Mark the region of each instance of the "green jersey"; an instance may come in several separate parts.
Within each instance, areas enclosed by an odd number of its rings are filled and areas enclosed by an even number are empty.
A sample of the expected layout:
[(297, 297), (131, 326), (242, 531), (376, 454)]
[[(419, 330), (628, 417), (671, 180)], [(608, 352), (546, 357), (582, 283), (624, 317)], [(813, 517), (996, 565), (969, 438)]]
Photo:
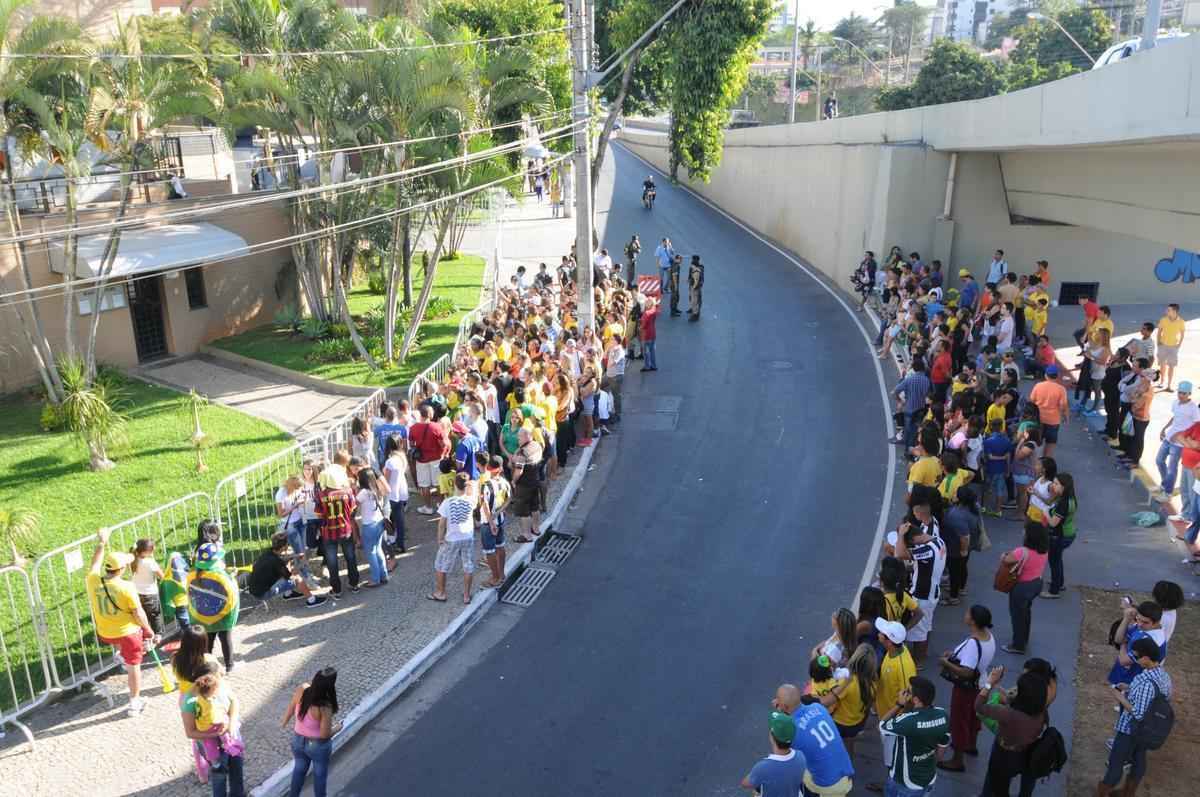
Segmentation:
[(895, 737), (892, 759), (889, 765), (890, 775), (893, 780), (907, 789), (917, 790), (926, 789), (934, 783), (937, 773), (936, 761), (937, 747), (950, 745), (949, 724), (947, 714), (942, 708), (927, 707), (922, 709), (900, 713), (882, 724), (881, 731)]

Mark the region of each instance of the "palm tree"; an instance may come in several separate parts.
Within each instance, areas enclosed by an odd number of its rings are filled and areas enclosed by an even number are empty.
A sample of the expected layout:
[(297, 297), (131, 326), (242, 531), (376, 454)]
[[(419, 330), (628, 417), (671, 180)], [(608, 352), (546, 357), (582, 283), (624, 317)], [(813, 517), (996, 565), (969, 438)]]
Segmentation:
[[(63, 68), (63, 64), (52, 59), (38, 58), (9, 58), (8, 55), (37, 54), (41, 55), (70, 51), (80, 35), (77, 26), (63, 18), (36, 16), (22, 27), (17, 14), (30, 6), (33, 0), (0, 0), (0, 57), (0, 82), (0, 136), (3, 140), (3, 173), (5, 184), (5, 213), (11, 235), (19, 238), (22, 228), (14, 178), (13, 162), (16, 154), (12, 145), (21, 134), (10, 117), (10, 105), (18, 90)], [(57, 404), (62, 398), (62, 383), (54, 366), (55, 355), (45, 331), (37, 303), (28, 297), (24, 304), (13, 304), (22, 334), (31, 352), (44, 388), (50, 401)], [(20, 242), (14, 245), (21, 290), (30, 290), (33, 286), (25, 242)]]
[(40, 525), (40, 515), (30, 509), (21, 507), (7, 508), (0, 507), (0, 543), (11, 556), (11, 564), (21, 567), (25, 567), (26, 561), (17, 546), (27, 547), (36, 543), (36, 533)]
[(806, 72), (809, 67), (809, 59), (822, 32), (817, 29), (814, 20), (809, 19), (800, 29), (799, 34), (801, 54), (803, 64), (803, 68)]
[(90, 470), (98, 471), (111, 470), (115, 465), (108, 456), (110, 448), (125, 443), (127, 420), (120, 410), (125, 394), (118, 385), (106, 380), (92, 380), (82, 359), (69, 357), (58, 364), (66, 392), (61, 408), (66, 426), (88, 450)]

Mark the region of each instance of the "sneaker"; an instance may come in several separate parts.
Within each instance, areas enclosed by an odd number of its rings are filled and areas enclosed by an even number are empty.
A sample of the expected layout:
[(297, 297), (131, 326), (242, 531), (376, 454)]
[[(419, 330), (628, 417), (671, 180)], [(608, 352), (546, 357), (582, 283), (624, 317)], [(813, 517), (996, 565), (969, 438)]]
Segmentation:
[(350, 589), (351, 593), (355, 593), (356, 594), (360, 592), (360, 587), (357, 585), (355, 585), (350, 587)]
[(1004, 652), (1015, 655), (1025, 655), (1026, 651), (1022, 649), (1009, 645), (1003, 645), (1000, 649)]
[(342, 598), (342, 593), (340, 592), (332, 592), (331, 595), (332, 599), (336, 601)]
[(1018, 505), (1015, 499), (1005, 500), (1002, 505), (1002, 507), (1008, 509), (1012, 509), (1017, 508)]
[(329, 600), (326, 596), (312, 596), (305, 603), (306, 607), (314, 607), (319, 606), (325, 603)]
[(127, 711), (129, 716), (137, 716), (144, 710), (146, 701), (145, 699), (139, 696), (140, 697), (132, 698), (128, 706)]
[(282, 599), (286, 601), (299, 599), (303, 597), (301, 593), (294, 591), (288, 591), (282, 595)]
[(1151, 496), (1155, 501), (1164, 502), (1168, 501), (1170, 497), (1167, 493), (1160, 489), (1152, 493)]
[(1043, 599), (1059, 599), (1062, 597), (1061, 593), (1056, 593), (1048, 591), (1041, 592), (1039, 597)]
[(417, 511), (419, 514), (430, 515), (434, 514), (434, 510), (430, 507), (426, 506), (417, 507)]
[(1114, 738), (1108, 738), (1105, 743), (1106, 748), (1111, 751), (1113, 747), (1114, 743)]
[(1120, 449), (1120, 443), (1118, 438), (1115, 437), (1111, 438), (1108, 437), (1106, 441), (1110, 448), (1116, 449)]

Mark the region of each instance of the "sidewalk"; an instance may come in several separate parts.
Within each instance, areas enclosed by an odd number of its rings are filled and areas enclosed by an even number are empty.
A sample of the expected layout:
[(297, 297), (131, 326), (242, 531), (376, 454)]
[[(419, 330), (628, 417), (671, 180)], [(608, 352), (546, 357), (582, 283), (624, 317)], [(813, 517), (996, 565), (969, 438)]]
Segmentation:
[(363, 397), (324, 392), (289, 382), (265, 370), (200, 355), (140, 367), (138, 374), (148, 379), (185, 392), (192, 389), (218, 403), (274, 423), (299, 439), (326, 429), (333, 422), (354, 409)]
[[(1078, 495), (1077, 542), (1063, 554), (1067, 588), (1062, 599), (1035, 601), (1031, 639), (1027, 656), (1014, 656), (998, 650), (994, 662), (1007, 668), (1004, 686), (1012, 686), (1026, 657), (1043, 657), (1058, 668), (1058, 694), (1050, 713), (1052, 723), (1064, 735), (1072, 760), (1105, 759), (1107, 750), (1072, 749), (1076, 711), (1076, 674), (1084, 609), (1079, 588), (1148, 592), (1159, 579), (1168, 578), (1181, 583), (1189, 600), (1196, 600), (1196, 586), (1170, 537), (1170, 526), (1145, 529), (1129, 525), (1130, 514), (1146, 509), (1146, 491), (1117, 467), (1103, 438), (1074, 414), (1062, 432), (1055, 456), (1060, 471), (1074, 475)], [(930, 659), (921, 673), (937, 684), (939, 705), (949, 705), (950, 686), (938, 676), (937, 655), (955, 647), (966, 635), (963, 617), (970, 605), (980, 603), (992, 611), (997, 647), (1012, 641), (1007, 596), (991, 589), (1001, 555), (1022, 543), (1023, 521), (1010, 510), (1004, 519), (983, 518), (994, 547), (987, 551), (971, 553), (968, 590), (958, 607), (938, 607), (930, 640)], [(939, 772), (942, 794), (977, 794), (982, 786), (993, 738), (986, 729), (979, 734), (979, 757), (965, 757), (966, 773)], [(856, 794), (866, 794), (857, 785), (883, 779), (883, 768), (878, 733), (863, 733), (856, 750)], [(1094, 784), (1070, 784), (1070, 762), (1063, 774), (1038, 785), (1037, 794), (1049, 797), (1093, 792)], [(1049, 331), (1055, 344), (1069, 341), (1078, 308), (1059, 308), (1053, 313)], [(907, 464), (898, 468), (891, 527), (904, 515)], [(1179, 371), (1187, 378), (1200, 375), (1200, 358), (1186, 340)], [(1137, 329), (1146, 311), (1138, 308), (1127, 313), (1137, 321), (1117, 322), (1118, 336)], [(1063, 360), (1073, 364), (1076, 347), (1059, 350)], [(1154, 405), (1166, 404), (1169, 416), (1169, 399), (1161, 393)], [(1026, 394), (1035, 382), (1024, 380), (1021, 387)], [(1147, 433), (1156, 435), (1162, 420)], [(1196, 336), (1200, 339), (1200, 322), (1195, 323)], [(1158, 477), (1149, 453), (1150, 470)], [(1124, 318), (1114, 307), (1114, 319)], [(894, 374), (889, 374), (891, 387), (895, 386)]]

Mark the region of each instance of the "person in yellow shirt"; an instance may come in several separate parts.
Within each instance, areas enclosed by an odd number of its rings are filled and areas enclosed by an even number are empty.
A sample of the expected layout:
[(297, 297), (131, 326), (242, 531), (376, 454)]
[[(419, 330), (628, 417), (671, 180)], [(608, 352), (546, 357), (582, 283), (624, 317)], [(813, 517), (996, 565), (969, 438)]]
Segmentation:
[(497, 333), (494, 340), (495, 344), (496, 357), (498, 361), (506, 363), (510, 362), (513, 352), (512, 344), (506, 339), (502, 333)]
[(145, 639), (156, 645), (159, 638), (153, 631), (142, 607), (134, 584), (122, 577), (126, 567), (134, 560), (131, 554), (113, 551), (106, 552), (111, 532), (105, 528), (98, 533), (98, 542), (85, 578), (85, 585), (98, 637), (101, 641), (114, 647), (126, 669), (130, 696), (128, 711), (131, 716), (139, 714), (146, 703), (140, 696), (142, 663)]
[(924, 485), (930, 487), (936, 487), (942, 475), (941, 465), (937, 457), (931, 455), (925, 450), (923, 444), (918, 446), (921, 453), (919, 459), (910, 466), (908, 477), (908, 490), (911, 494), (914, 485)]
[(1044, 295), (1040, 295), (1036, 302), (1027, 307), (1025, 311), (1027, 320), (1030, 324), (1032, 335), (1039, 337), (1044, 334), (1048, 318), (1048, 307), (1049, 301)]
[(833, 690), (821, 697), (822, 704), (829, 709), (848, 754), (853, 755), (855, 739), (864, 728), (869, 711), (874, 702), (877, 678), (879, 669), (874, 649), (870, 644), (859, 644), (846, 663), (845, 668), (850, 677), (840, 680)]
[(993, 399), (986, 412), (986, 425), (990, 428), (993, 420), (998, 420), (1002, 426), (1006, 423), (1006, 406), (1012, 401), (1012, 395), (1007, 391), (997, 391)]
[(1102, 342), (1100, 336), (1100, 330), (1106, 330), (1110, 341), (1114, 334), (1114, 325), (1111, 319), (1111, 308), (1106, 305), (1099, 306), (1099, 312), (1097, 318), (1091, 325), (1088, 330), (1089, 338), (1093, 344), (1099, 344)]
[(898, 622), (877, 618), (875, 625), (878, 633), (878, 639), (885, 649), (876, 690), (875, 701), (876, 712), (880, 716), (887, 714), (896, 704), (901, 692), (909, 688), (909, 680), (917, 675), (915, 662), (904, 644), (907, 632), (904, 626)]
[(944, 500), (947, 507), (954, 503), (956, 498), (958, 489), (971, 481), (974, 476), (973, 472), (961, 466), (960, 454), (956, 451), (948, 450), (943, 452), (941, 459), (942, 468), (945, 475), (939, 484), (938, 489)]
[(1165, 384), (1168, 393), (1172, 390), (1175, 369), (1178, 364), (1179, 351), (1186, 333), (1186, 322), (1179, 316), (1179, 304), (1172, 303), (1167, 306), (1166, 313), (1157, 323), (1157, 358), (1160, 369), (1160, 382)]
[(810, 681), (807, 692), (819, 699), (829, 694), (838, 686), (838, 681), (834, 678), (833, 665), (828, 656), (822, 654), (810, 659), (809, 670)]

